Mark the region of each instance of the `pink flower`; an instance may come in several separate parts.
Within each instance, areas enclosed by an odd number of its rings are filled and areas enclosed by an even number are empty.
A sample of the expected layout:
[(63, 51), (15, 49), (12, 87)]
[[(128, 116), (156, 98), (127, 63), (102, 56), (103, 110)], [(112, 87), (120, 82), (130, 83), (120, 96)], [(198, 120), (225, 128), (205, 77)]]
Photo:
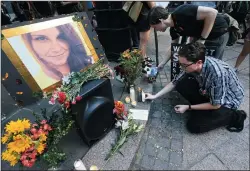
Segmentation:
[(42, 124), (46, 124), (48, 122), (46, 120), (42, 120), (41, 123)]
[(76, 104), (76, 100), (74, 99), (72, 102), (73, 105)]
[(33, 124), (32, 127), (37, 127), (39, 125), (37, 124)]
[(82, 98), (82, 97), (78, 95), (75, 99), (76, 101), (80, 101)]
[(55, 105), (53, 104), (55, 104), (55, 100), (54, 97), (52, 97), (49, 102), (49, 104)]

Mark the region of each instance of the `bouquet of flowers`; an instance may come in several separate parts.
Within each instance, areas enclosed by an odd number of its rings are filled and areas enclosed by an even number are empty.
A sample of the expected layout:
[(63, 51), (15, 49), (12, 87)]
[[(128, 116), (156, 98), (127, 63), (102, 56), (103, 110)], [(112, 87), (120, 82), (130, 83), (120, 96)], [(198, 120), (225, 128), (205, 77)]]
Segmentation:
[(125, 108), (124, 104), (120, 101), (115, 101), (115, 106), (114, 111), (113, 111), (116, 116), (116, 119), (117, 121), (115, 125), (120, 131), (119, 136), (116, 143), (112, 148), (107, 156), (105, 160), (109, 160), (116, 152), (120, 150), (120, 149), (124, 144), (127, 140), (128, 137), (135, 134), (139, 132), (143, 129), (143, 125), (140, 125), (136, 124), (130, 112), (126, 111)]
[(131, 52), (128, 48), (128, 50), (124, 51), (121, 55), (119, 59), (120, 61), (119, 65), (120, 64), (123, 70), (123, 75), (125, 79), (124, 80), (127, 85), (127, 86), (134, 85), (135, 80), (142, 75), (142, 69), (141, 64), (142, 66), (143, 57), (140, 50), (136, 49), (133, 49)]
[(30, 121), (26, 119), (20, 120), (15, 121), (10, 121), (5, 127), (5, 131), (6, 131), (1, 140), (2, 143), (7, 145), (7, 150), (5, 150), (2, 154), (2, 159), (9, 162), (11, 166), (15, 166), (19, 161), (23, 166), (28, 167), (32, 167), (37, 159), (37, 157), (41, 155), (44, 151), (46, 147), (47, 139), (47, 137), (49, 133), (52, 129), (50, 125), (48, 124), (46, 120), (42, 120), (39, 124), (33, 124), (31, 125)]
[(50, 93), (43, 92), (43, 98), (50, 98), (50, 99), (49, 103), (53, 105), (54, 103), (55, 105), (56, 100), (61, 104), (63, 109), (69, 110), (71, 105), (72, 103), (72, 105), (76, 104), (76, 102), (81, 100), (82, 97), (79, 94), (80, 91), (83, 84), (89, 81), (102, 78), (109, 78), (113, 74), (111, 69), (110, 69), (108, 65), (103, 64), (103, 60), (99, 60), (99, 61), (89, 67), (89, 68), (82, 72), (72, 72), (62, 78), (62, 83), (61, 87)]

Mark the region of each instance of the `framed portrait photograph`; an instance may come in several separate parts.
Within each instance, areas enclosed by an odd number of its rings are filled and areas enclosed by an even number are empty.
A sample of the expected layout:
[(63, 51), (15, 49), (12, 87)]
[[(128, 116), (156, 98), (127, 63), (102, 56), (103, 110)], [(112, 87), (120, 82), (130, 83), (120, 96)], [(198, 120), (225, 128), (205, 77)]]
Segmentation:
[[(34, 92), (40, 90), (49, 91), (56, 87), (56, 85), (60, 84), (62, 77), (71, 72), (85, 71), (84, 69), (96, 62), (104, 56), (101, 53), (98, 40), (96, 34), (93, 33), (92, 27), (88, 19), (86, 14), (81, 14), (82, 20), (78, 21), (73, 20), (74, 15), (67, 15), (63, 17), (43, 20), (41, 19), (37, 22), (29, 22), (29, 24), (8, 28), (2, 28), (2, 35), (4, 39), (2, 37), (2, 50), (29, 86)], [(100, 51), (96, 51), (96, 40)]]

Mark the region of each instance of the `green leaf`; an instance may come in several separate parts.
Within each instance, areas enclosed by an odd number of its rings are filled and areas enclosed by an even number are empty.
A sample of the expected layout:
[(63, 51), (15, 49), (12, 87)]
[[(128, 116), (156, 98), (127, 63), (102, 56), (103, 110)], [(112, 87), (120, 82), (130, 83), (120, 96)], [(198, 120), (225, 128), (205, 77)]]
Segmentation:
[(1, 35), (1, 40), (3, 40), (4, 39), (4, 35), (2, 33)]

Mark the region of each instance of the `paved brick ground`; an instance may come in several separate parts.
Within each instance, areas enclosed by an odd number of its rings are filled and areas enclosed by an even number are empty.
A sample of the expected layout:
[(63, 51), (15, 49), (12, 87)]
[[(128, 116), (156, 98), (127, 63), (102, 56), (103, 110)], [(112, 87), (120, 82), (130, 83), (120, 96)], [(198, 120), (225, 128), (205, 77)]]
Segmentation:
[[(243, 131), (239, 133), (232, 133), (223, 128), (218, 129), (201, 135), (193, 135), (187, 132), (185, 125), (185, 114), (176, 114), (173, 110), (173, 106), (181, 103), (185, 103), (185, 100), (176, 92), (169, 93), (163, 97), (152, 102), (152, 104), (148, 123), (140, 146), (131, 166), (132, 170), (199, 170), (249, 170), (249, 57), (244, 62), (240, 67), (238, 75), (245, 89), (245, 93), (246, 95), (240, 108), (247, 112), (248, 116), (245, 122), (245, 127)], [(160, 74), (153, 88), (155, 93), (157, 92), (170, 81), (170, 63), (168, 63), (165, 68)], [(237, 44), (232, 47), (227, 47), (224, 55), (223, 60), (233, 66), (240, 51), (241, 51), (242, 45)], [(158, 34), (160, 62), (162, 60), (170, 44), (170, 37), (168, 32)], [(148, 55), (153, 57), (155, 53), (154, 50), (154, 38), (152, 33), (148, 48)]]

